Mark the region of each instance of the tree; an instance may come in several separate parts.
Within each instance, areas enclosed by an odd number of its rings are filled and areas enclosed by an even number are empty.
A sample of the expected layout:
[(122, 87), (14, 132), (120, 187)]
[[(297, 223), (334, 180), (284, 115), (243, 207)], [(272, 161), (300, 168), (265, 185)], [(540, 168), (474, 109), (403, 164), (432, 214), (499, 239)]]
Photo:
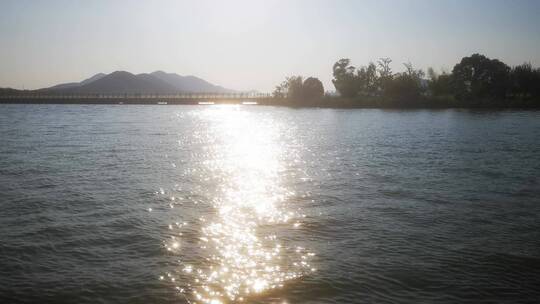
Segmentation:
[(276, 98), (287, 98), (295, 101), (314, 100), (320, 98), (324, 95), (324, 88), (322, 82), (318, 79), (313, 77), (309, 77), (304, 81), (302, 76), (293, 76), (285, 78), (287, 79), (277, 86), (272, 95)]
[(276, 98), (286, 98), (288, 93), (288, 83), (287, 81), (283, 81), (282, 83), (276, 86), (274, 91), (273, 92), (273, 97)]
[(488, 97), (504, 99), (508, 90), (509, 82), (510, 68), (502, 62), (496, 59), (491, 59), (479, 54), (474, 54), (470, 56), (462, 58), (461, 62), (454, 66), (452, 73), (453, 87), (456, 97), (460, 99), (483, 98)]
[(443, 96), (452, 94), (451, 79), (451, 75), (444, 71), (440, 74), (436, 73), (432, 68), (428, 68), (428, 79), (429, 77), (428, 85), (430, 93), (434, 96)]
[(512, 69), (511, 74), (511, 92), (514, 97), (525, 98), (538, 97), (540, 81), (540, 70), (533, 68), (530, 63), (524, 63), (524, 64), (516, 66)]
[(390, 97), (411, 102), (415, 101), (414, 99), (419, 97), (424, 91), (423, 78), (425, 75), (422, 70), (416, 70), (411, 63), (404, 63), (406, 70), (393, 76), (392, 79), (387, 82), (385, 89), (385, 94)]
[(382, 78), (392, 77), (392, 71), (390, 65), (390, 63), (393, 61), (389, 58), (380, 58), (378, 61), (379, 71), (378, 69), (379, 75)]
[(380, 58), (377, 63), (378, 67), (378, 75), (379, 73), (378, 84), (379, 90), (384, 94), (386, 94), (388, 87), (392, 81), (393, 77), (392, 71), (390, 65), (390, 63), (393, 61), (389, 58)]
[(288, 86), (288, 92), (287, 97), (291, 99), (298, 100), (303, 98), (303, 77), (301, 76), (293, 76), (285, 78), (287, 83), (288, 83), (287, 88)]
[(351, 61), (348, 59), (341, 59), (333, 65), (333, 74), (334, 78), (332, 81), (337, 91), (344, 97), (355, 97), (358, 93), (357, 78), (355, 74), (355, 67), (349, 65)]
[[(540, 68), (538, 68), (535, 70), (534, 85), (532, 91), (533, 96), (540, 99)], [(539, 101), (540, 101), (540, 100), (536, 100)]]
[(357, 83), (359, 87), (358, 90), (360, 94), (368, 96), (373, 96), (377, 93), (378, 89), (378, 81), (377, 70), (376, 65), (371, 61), (367, 67), (362, 67), (357, 70)]
[(304, 100), (308, 100), (308, 101), (312, 100), (319, 99), (324, 96), (324, 88), (322, 82), (318, 79), (313, 77), (309, 77), (304, 81), (302, 90), (303, 92), (302, 96)]

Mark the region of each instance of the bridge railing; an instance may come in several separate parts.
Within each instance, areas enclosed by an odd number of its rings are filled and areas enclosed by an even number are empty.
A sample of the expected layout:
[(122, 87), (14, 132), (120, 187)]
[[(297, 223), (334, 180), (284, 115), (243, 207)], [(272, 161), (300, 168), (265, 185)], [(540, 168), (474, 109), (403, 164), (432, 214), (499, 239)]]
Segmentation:
[(119, 94), (60, 94), (35, 92), (14, 93), (4, 94), (0, 93), (0, 98), (15, 99), (31, 98), (34, 99), (111, 99), (249, 99), (268, 98), (273, 96), (268, 93), (188, 93), (166, 94), (129, 93)]

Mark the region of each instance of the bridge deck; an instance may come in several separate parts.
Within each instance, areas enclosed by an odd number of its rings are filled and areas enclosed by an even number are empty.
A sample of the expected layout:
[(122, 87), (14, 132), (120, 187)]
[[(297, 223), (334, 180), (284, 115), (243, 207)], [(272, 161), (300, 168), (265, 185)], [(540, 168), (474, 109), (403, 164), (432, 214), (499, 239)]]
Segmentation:
[(46, 96), (48, 95), (34, 96), (31, 95), (27, 96), (0, 96), (0, 103), (25, 104), (213, 104), (271, 104), (273, 99), (268, 96), (254, 96), (228, 95), (224, 96), (212, 95), (183, 96), (165, 95), (143, 96), (102, 95), (98, 96), (84, 95), (70, 95)]

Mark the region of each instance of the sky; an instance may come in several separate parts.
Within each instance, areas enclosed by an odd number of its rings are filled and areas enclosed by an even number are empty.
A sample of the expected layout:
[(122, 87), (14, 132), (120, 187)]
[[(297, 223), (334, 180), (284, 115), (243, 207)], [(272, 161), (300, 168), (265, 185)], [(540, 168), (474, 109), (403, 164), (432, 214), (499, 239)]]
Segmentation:
[(540, 67), (540, 1), (406, 0), (380, 1), (313, 0), (119, 1), (86, 1), (80, 0), (58, 1), (0, 0), (0, 87), (35, 89), (60, 83), (80, 81), (100, 72), (109, 73), (119, 69), (139, 74), (158, 70), (196, 76), (231, 89), (269, 92), (287, 76), (298, 75), (319, 77), (327, 90), (334, 90), (331, 80), (333, 64), (341, 58), (350, 58), (354, 66), (365, 65), (382, 57), (391, 57), (394, 72), (403, 70), (403, 62), (410, 62), (417, 68), (451, 69), (463, 57), (478, 52), (512, 65), (528, 62)]

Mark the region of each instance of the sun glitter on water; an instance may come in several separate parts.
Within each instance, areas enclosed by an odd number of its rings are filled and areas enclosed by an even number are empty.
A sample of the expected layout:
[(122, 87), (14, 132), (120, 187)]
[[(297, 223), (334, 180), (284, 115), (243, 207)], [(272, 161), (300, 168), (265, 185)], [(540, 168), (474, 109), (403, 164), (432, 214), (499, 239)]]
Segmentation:
[[(200, 218), (201, 225), (198, 247), (205, 259), (196, 266), (184, 264), (180, 266), (181, 276), (186, 277), (188, 282), (180, 282), (175, 275), (168, 274), (170, 280), (182, 285), (177, 287), (190, 302), (201, 303), (225, 303), (245, 301), (282, 287), (289, 281), (299, 278), (314, 270), (310, 264), (313, 253), (301, 247), (284, 244), (275, 231), (279, 228), (295, 229), (299, 224), (299, 214), (288, 209), (287, 201), (294, 193), (283, 185), (281, 175), (284, 169), (282, 158), (284, 152), (278, 141), (280, 126), (268, 119), (259, 120), (237, 106), (208, 108), (198, 115), (208, 123), (208, 133), (214, 143), (210, 159), (205, 161), (206, 171), (220, 181), (217, 197), (212, 200), (213, 216), (208, 218)], [(173, 237), (166, 244), (167, 250), (182, 256), (190, 253), (182, 252), (181, 243), (182, 236)]]

